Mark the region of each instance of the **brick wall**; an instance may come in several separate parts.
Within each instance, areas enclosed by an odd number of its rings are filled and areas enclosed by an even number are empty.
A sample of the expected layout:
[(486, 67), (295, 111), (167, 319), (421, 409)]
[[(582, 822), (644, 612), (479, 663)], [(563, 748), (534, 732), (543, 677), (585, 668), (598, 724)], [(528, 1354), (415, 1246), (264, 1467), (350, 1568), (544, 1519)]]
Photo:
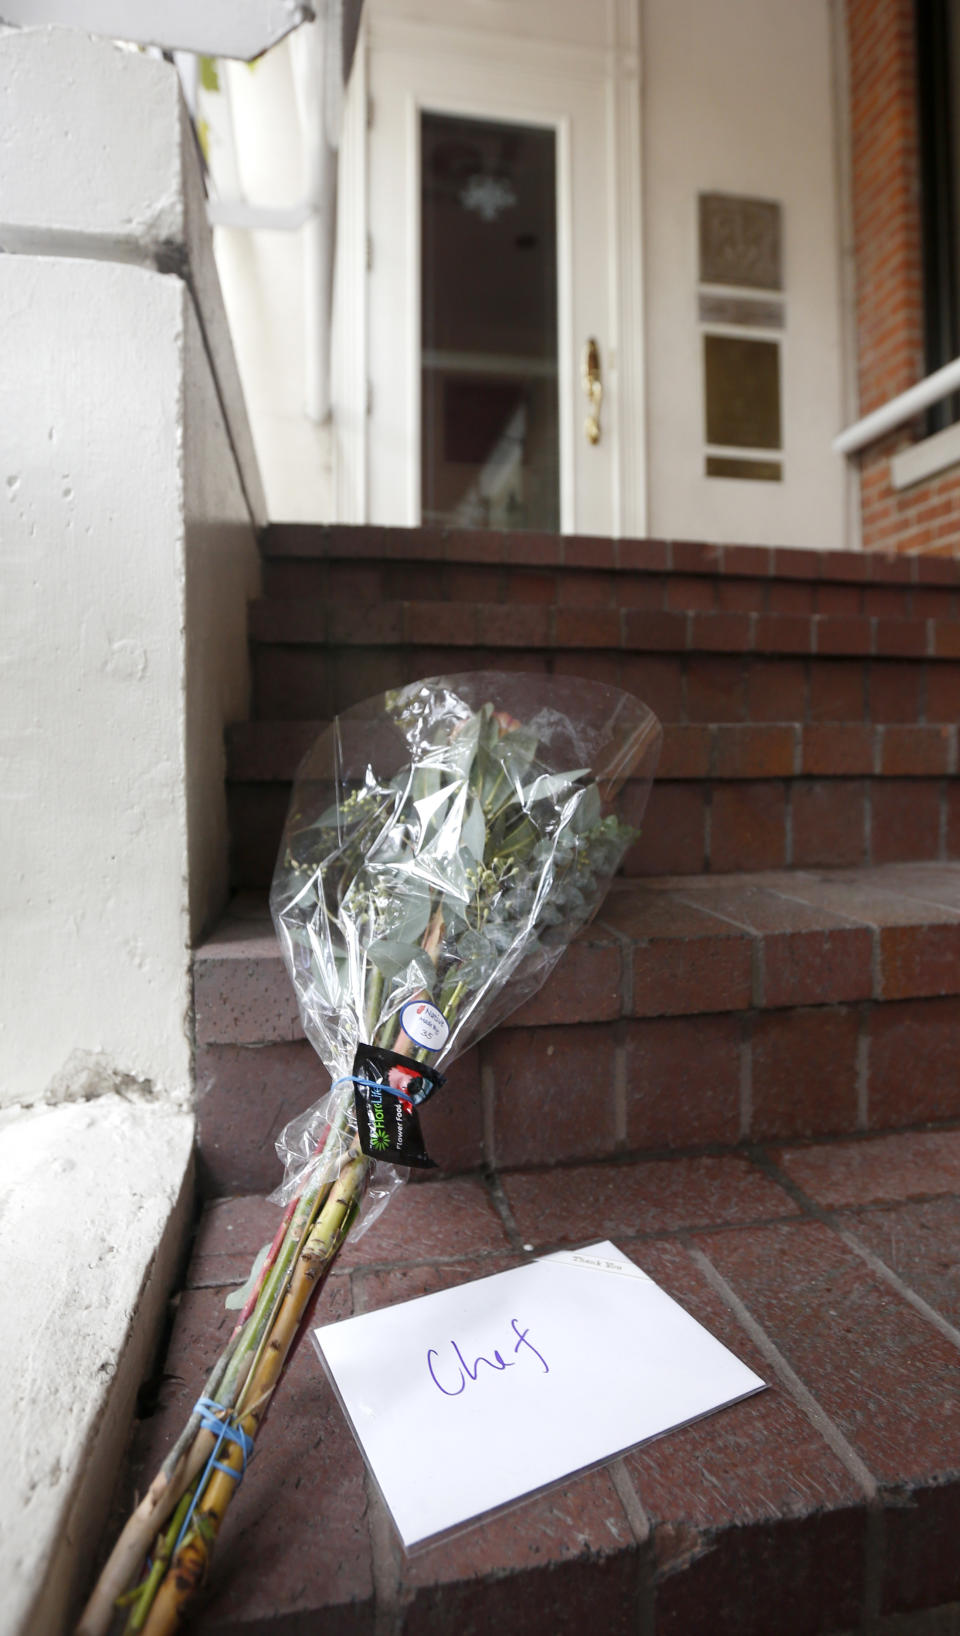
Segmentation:
[[(860, 413), (865, 416), (924, 376), (921, 225), (914, 16), (914, 0), (848, 0), (853, 218), (857, 284), (857, 313)], [(868, 549), (950, 552), (960, 549), (960, 468), (945, 472), (900, 492), (890, 482), (890, 456), (924, 436), (922, 421), (895, 431), (860, 455), (863, 545)]]

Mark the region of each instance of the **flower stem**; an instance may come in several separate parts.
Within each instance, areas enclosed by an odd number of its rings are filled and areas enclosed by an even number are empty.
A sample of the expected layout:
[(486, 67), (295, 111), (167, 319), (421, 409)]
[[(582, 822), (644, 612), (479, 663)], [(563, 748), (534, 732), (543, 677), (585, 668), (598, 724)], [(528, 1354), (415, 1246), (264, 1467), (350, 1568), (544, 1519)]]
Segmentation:
[(124, 1636), (138, 1636), (143, 1629), (151, 1607), (164, 1576), (190, 1505), (195, 1483), (182, 1497), (177, 1507), (170, 1525), (163, 1537), (147, 1578), (134, 1594), (135, 1600), (124, 1630)]
[[(254, 1439), (265, 1417), (273, 1393), (289, 1353), (295, 1342), (318, 1280), (331, 1265), (342, 1244), (369, 1174), (370, 1161), (358, 1153), (347, 1162), (329, 1195), (297, 1261), (293, 1277), (270, 1333), (270, 1344), (262, 1352), (243, 1392), (244, 1406), (236, 1421), (247, 1436)], [(144, 1629), (144, 1636), (170, 1636), (182, 1620), (188, 1604), (204, 1578), (216, 1537), (242, 1474), (243, 1456), (237, 1444), (231, 1443), (221, 1450), (220, 1464), (206, 1478), (191, 1526), (165, 1576)]]

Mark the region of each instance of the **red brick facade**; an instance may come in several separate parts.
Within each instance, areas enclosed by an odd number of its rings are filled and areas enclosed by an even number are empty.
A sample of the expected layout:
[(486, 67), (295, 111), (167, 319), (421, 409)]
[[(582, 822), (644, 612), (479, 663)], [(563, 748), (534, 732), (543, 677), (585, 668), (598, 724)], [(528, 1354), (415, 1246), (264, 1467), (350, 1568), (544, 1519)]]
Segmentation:
[[(860, 411), (865, 416), (924, 376), (922, 262), (914, 0), (848, 0), (853, 219), (856, 265)], [(892, 488), (889, 457), (924, 436), (922, 422), (900, 428), (860, 455), (863, 545), (868, 549), (951, 553), (960, 547), (960, 469), (954, 468), (902, 491)]]

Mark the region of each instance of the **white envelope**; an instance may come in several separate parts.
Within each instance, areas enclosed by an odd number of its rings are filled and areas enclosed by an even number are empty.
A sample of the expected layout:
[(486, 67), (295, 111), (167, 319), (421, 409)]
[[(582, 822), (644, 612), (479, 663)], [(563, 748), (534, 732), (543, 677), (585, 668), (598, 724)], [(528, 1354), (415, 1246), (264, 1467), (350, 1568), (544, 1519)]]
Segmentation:
[(464, 1524), (763, 1388), (765, 1384), (609, 1241), (574, 1251), (562, 1251), (498, 1274), (313, 1330), (314, 1342), (406, 1549)]

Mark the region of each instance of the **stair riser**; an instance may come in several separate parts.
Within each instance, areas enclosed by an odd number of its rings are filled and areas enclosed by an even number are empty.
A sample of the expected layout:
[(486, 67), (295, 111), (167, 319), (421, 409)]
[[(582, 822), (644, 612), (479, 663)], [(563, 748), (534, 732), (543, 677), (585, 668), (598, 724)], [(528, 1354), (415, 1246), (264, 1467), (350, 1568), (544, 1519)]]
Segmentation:
[[(507, 1168), (605, 1157), (631, 1151), (680, 1150), (713, 1144), (890, 1129), (960, 1117), (960, 1081), (955, 1070), (955, 1045), (960, 1027), (960, 997), (876, 1005), (869, 1002), (774, 1011), (631, 1019), (613, 1026), (593, 1023), (500, 1030), (452, 1067), (447, 1086), (423, 1112), (429, 1151), (445, 1171), (459, 1172), (487, 1164)], [(312, 1048), (303, 1041), (257, 1047), (206, 1045), (197, 1052), (200, 1151), (206, 1188), (216, 1194), (270, 1190), (281, 1177), (273, 1143), (282, 1125), (324, 1094), (329, 1082)]]
[(257, 643), (253, 648), (255, 716), (260, 719), (323, 720), (378, 692), (425, 676), (483, 669), (575, 675), (620, 686), (644, 699), (663, 722), (697, 725), (748, 723), (792, 723), (955, 724), (960, 717), (960, 664), (951, 661), (685, 653), (635, 653), (573, 648), (557, 652), (511, 647), (430, 646), (332, 647)]
[[(960, 1115), (955, 1045), (960, 1021), (960, 879), (955, 869), (913, 865), (849, 874), (786, 873), (671, 884), (614, 886), (597, 921), (571, 944), (545, 988), (453, 1068), (452, 1087), (426, 1109), (437, 1157), (450, 1169), (551, 1162), (644, 1150), (894, 1127)], [(327, 1083), (317, 1058), (304, 1043), (294, 998), (261, 900), (242, 900), (195, 964), (195, 1016), (203, 1139), (212, 1186), (229, 1189), (271, 1185), (257, 1165), (273, 1165), (269, 1133), (323, 1092)]]
[(267, 559), (264, 564), (263, 595), (268, 598), (317, 600), (360, 605), (415, 599), (424, 601), (551, 605), (563, 607), (638, 608), (654, 611), (732, 612), (893, 618), (953, 618), (958, 610), (958, 591), (946, 586), (837, 584), (812, 581), (678, 574), (646, 574), (620, 571), (482, 564), (362, 559)]
[(288, 645), (328, 644), (333, 647), (374, 647), (421, 644), (424, 634), (437, 632), (450, 647), (501, 647), (531, 650), (596, 649), (645, 654), (658, 652), (908, 659), (932, 658), (942, 662), (960, 659), (960, 632), (954, 619), (785, 615), (740, 611), (663, 611), (626, 607), (457, 602), (414, 600), (334, 603), (327, 600), (274, 600), (257, 601), (250, 609), (250, 635), (256, 643)]
[[(656, 780), (651, 793), (640, 840), (625, 859), (624, 872), (629, 876), (716, 873), (796, 867), (847, 867), (903, 861), (944, 861), (960, 857), (960, 782), (952, 778), (837, 778), (833, 779), (711, 780)], [(285, 782), (232, 783), (228, 788), (233, 884), (241, 890), (269, 886), (291, 789)], [(629, 819), (637, 798), (628, 790), (624, 814)]]
[[(715, 725), (667, 722), (656, 774), (662, 780), (876, 776), (891, 777), (928, 777), (960, 772), (960, 730), (951, 724), (795, 723), (727, 723)], [(260, 721), (237, 723), (227, 731), (228, 778), (235, 783), (290, 782), (301, 759), (327, 724), (320, 721)]]
[(914, 554), (723, 545), (699, 541), (571, 536), (525, 532), (500, 532), (335, 524), (318, 525), (272, 524), (261, 538), (266, 559), (393, 561), (505, 566), (540, 570), (569, 569), (789, 581), (848, 585), (952, 587), (960, 586), (960, 566), (951, 549)]

